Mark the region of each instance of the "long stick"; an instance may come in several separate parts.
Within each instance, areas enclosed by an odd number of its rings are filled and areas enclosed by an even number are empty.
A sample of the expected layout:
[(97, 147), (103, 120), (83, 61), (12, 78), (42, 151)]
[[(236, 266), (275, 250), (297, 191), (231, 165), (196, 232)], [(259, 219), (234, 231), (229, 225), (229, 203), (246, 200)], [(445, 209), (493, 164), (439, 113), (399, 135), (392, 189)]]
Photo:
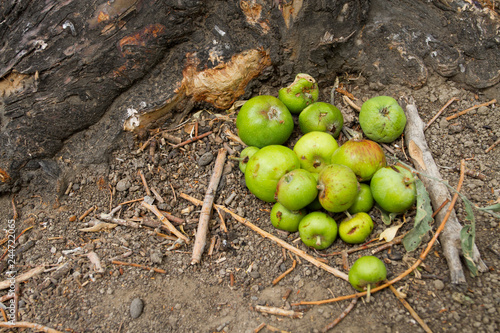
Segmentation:
[[(281, 246), (300, 257), (308, 261), (317, 267), (321, 268), (332, 274), (337, 277), (342, 279), (348, 282), (348, 275), (341, 271), (322, 262), (318, 261), (318, 260), (299, 249), (294, 247), (286, 242), (275, 236), (261, 229), (242, 217), (233, 212), (229, 209), (221, 205), (214, 205), (215, 207), (223, 210), (232, 215), (234, 219), (260, 234), (260, 235), (273, 241), (277, 243)], [(185, 199), (197, 205), (201, 205), (203, 202), (181, 192), (180, 196)]]
[[(21, 274), (15, 278), (15, 283), (18, 283), (23, 282), (41, 273), (45, 270), (45, 266), (41, 265), (34, 268), (22, 274)], [(2, 290), (10, 287), (12, 281), (8, 279), (0, 282), (0, 290)]]
[(227, 153), (225, 148), (219, 149), (212, 176), (206, 192), (201, 211), (200, 218), (194, 244), (191, 265), (199, 263), (206, 244), (206, 238), (208, 231), (209, 222), (216, 191), (219, 184), (223, 169)]
[(454, 114), (454, 115), (447, 117), (446, 120), (450, 121), (448, 120), (454, 119), (467, 113), (475, 109), (479, 108), (483, 106), (488, 106), (492, 104), (497, 102), (497, 100), (495, 99), (491, 100), (491, 101), (477, 105), (474, 106), (467, 109)]
[(402, 297), (400, 293), (394, 286), (390, 285), (390, 289), (401, 302), (405, 308), (409, 311), (412, 316), (421, 326), (424, 330), (424, 331), (428, 333), (432, 333), (432, 331), (428, 326), (420, 317), (414, 310), (408, 302)]

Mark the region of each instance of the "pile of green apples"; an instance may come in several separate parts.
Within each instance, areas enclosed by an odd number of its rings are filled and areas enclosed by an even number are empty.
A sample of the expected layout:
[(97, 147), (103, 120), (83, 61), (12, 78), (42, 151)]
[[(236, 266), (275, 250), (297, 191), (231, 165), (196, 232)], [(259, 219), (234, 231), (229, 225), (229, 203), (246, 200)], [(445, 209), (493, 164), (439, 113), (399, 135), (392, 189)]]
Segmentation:
[[(368, 213), (376, 202), (381, 209), (391, 213), (401, 213), (413, 206), (416, 197), (415, 180), (411, 172), (400, 166), (387, 165), (384, 152), (378, 143), (390, 143), (401, 135), (406, 124), (406, 118), (403, 110), (394, 98), (387, 96), (376, 96), (363, 103), (359, 116), (359, 122), (366, 140), (358, 134), (339, 146), (337, 140), (343, 127), (343, 116), (339, 109), (330, 103), (318, 102), (319, 90), (315, 79), (307, 74), (298, 74), (292, 84), (279, 90), (278, 97), (263, 95), (251, 98), (241, 107), (236, 120), (239, 138), (249, 146), (240, 153), (240, 169), (245, 175), (245, 182), (250, 192), (263, 201), (274, 203), (269, 219), (277, 229), (293, 232), (298, 231), (303, 244), (319, 250), (325, 249), (332, 245), (338, 234), (344, 242), (354, 244), (364, 242), (373, 230), (373, 221)], [(291, 149), (283, 145), (290, 137), (294, 128), (294, 116), (298, 116), (298, 122), (302, 135)], [(348, 216), (338, 225), (332, 216), (342, 211)]]

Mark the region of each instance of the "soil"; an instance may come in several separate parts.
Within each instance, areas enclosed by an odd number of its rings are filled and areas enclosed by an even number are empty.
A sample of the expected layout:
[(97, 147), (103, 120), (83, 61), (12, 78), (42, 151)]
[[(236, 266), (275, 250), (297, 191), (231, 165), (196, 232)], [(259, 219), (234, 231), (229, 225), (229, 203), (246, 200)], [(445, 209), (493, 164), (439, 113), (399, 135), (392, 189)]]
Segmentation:
[[(342, 313), (351, 301), (309, 306), (293, 306), (296, 302), (320, 300), (355, 293), (348, 283), (301, 259), (294, 270), (273, 287), (272, 281), (292, 266), (292, 259), (278, 244), (261, 236), (227, 215), (223, 217), (228, 231), (222, 231), (220, 217), (214, 212), (207, 240), (216, 239), (212, 255), (205, 253), (200, 264), (190, 265), (192, 245), (172, 246), (174, 241), (164, 236), (168, 232), (148, 227), (134, 228), (123, 226), (95, 232), (80, 231), (90, 222), (123, 202), (142, 198), (147, 195), (139, 174), (143, 174), (150, 189), (158, 192), (164, 202), (154, 201), (158, 208), (183, 219), (182, 229), (193, 241), (201, 210), (179, 196), (182, 192), (203, 201), (213, 169), (218, 150), (225, 145), (236, 158), (243, 147), (224, 135), (224, 127), (236, 133), (234, 112), (225, 118), (208, 109), (192, 111), (182, 124), (167, 122), (165, 128), (179, 126), (167, 133), (188, 140), (194, 123), (198, 122), (198, 133), (213, 131), (212, 135), (173, 150), (171, 142), (158, 136), (155, 152), (150, 156), (150, 146), (140, 150), (148, 138), (135, 138), (125, 133), (108, 163), (83, 168), (74, 166), (64, 155), (23, 177), (23, 184), (15, 195), (5, 195), (0, 198), (1, 227), (7, 229), (7, 222), (14, 216), (13, 201), (18, 215), (15, 221), (16, 234), (31, 226), (18, 240), (16, 264), (19, 274), (39, 265), (45, 265), (47, 271), (20, 284), (19, 320), (41, 324), (65, 332), (253, 332), (263, 323), (268, 325), (260, 332), (270, 332), (274, 328), (291, 332), (319, 332)], [(454, 97), (458, 99), (426, 130), (426, 138), (444, 178), (454, 187), (458, 183), (460, 159), (467, 158), (467, 168), (481, 174), (482, 179), (470, 175), (465, 178), (463, 193), (477, 206), (487, 206), (498, 200), (500, 188), (500, 146), (485, 152), (500, 136), (499, 108), (496, 104), (479, 108), (450, 121), (443, 119), (451, 114), (490, 100), (489, 96), (463, 89), (454, 83), (437, 76), (431, 76), (423, 88), (414, 91), (404, 87), (371, 84), (362, 77), (346, 76), (339, 81), (357, 98), (358, 105), (368, 98), (379, 95), (400, 96), (413, 95), (424, 123), (428, 122), (447, 101)], [(475, 210), (477, 245), (490, 271), (473, 278), (466, 272), (467, 284), (457, 286), (449, 283), (449, 270), (440, 246), (436, 244), (420, 269), (394, 286), (406, 294), (406, 300), (433, 332), (498, 332), (500, 328), (500, 262), (499, 219)], [(422, 328), (388, 288), (372, 295), (370, 302), (360, 299), (354, 308), (334, 329), (340, 332), (424, 332)], [(297, 239), (299, 235), (279, 232), (270, 224), (269, 213), (272, 205), (258, 200), (246, 188), (236, 160), (227, 160), (215, 200), (261, 228), (316, 257), (321, 254), (307, 248)], [(401, 244), (375, 254), (386, 262), (390, 278), (398, 275), (416, 260), (431, 237), (426, 237), (419, 249), (408, 254)], [(124, 219), (157, 221), (156, 217), (137, 202), (125, 204), (117, 215)], [(257, 304), (304, 312), (302, 319), (263, 314), (254, 310)], [(347, 127), (357, 128), (356, 113), (337, 95), (334, 102), (344, 113)], [(370, 212), (376, 223), (371, 238), (376, 238), (386, 227), (375, 209)], [(112, 259), (162, 269), (164, 273), (135, 267), (112, 264)], [(354, 247), (337, 240), (333, 246), (320, 253), (326, 254)], [(341, 256), (327, 256), (328, 264), (345, 272)], [(405, 159), (400, 139), (389, 145), (401, 160)], [(400, 232), (411, 229), (415, 210), (405, 214), (406, 222)], [(102, 265), (102, 273), (91, 263), (87, 254), (96, 253)], [(361, 255), (371, 254), (370, 249), (349, 254), (349, 266)], [(329, 102), (331, 87), (322, 87), (320, 100)], [(466, 221), (463, 206), (459, 201), (456, 210), (461, 221)], [(291, 148), (299, 135), (297, 125), (294, 134), (287, 144)], [(55, 177), (61, 164), (69, 171)], [(81, 217), (91, 206), (96, 208), (85, 217)], [(331, 215), (339, 222), (342, 214)], [(59, 272), (53, 269), (65, 265)]]

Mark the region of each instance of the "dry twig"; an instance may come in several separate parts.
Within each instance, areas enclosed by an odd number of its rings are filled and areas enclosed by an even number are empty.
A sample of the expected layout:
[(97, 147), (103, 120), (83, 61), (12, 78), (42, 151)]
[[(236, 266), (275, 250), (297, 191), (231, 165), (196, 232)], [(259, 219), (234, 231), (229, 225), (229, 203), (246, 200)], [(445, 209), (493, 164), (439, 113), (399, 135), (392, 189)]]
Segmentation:
[(500, 144), (500, 139), (499, 139), (484, 151), (486, 152), (484, 153), (487, 153), (493, 149), (499, 144)]
[(210, 131), (208, 132), (207, 132), (189, 139), (185, 141), (180, 143), (173, 146), (171, 147), (174, 149), (180, 147), (198, 140), (203, 138), (213, 133), (214, 132)]
[(425, 126), (424, 129), (424, 131), (440, 116), (448, 106), (452, 104), (454, 101), (458, 101), (458, 99), (454, 97), (450, 99), (437, 113)]
[(304, 317), (302, 312), (298, 312), (291, 310), (287, 310), (275, 307), (264, 306), (256, 305), (255, 308), (256, 311), (269, 314), (283, 316), (291, 318), (300, 318)]
[(93, 210), (97, 207), (93, 206), (86, 211), (78, 218), (79, 220), (80, 221), (81, 221), (93, 211), (95, 211)]
[(292, 266), (279, 276), (275, 279), (272, 282), (273, 286), (276, 285), (280, 281), (287, 275), (293, 271), (296, 266), (296, 260), (293, 260)]
[(485, 103), (479, 104), (467, 109), (454, 114), (454, 115), (447, 117), (446, 120), (450, 121), (448, 120), (454, 119), (467, 113), (483, 106), (488, 106), (492, 104), (498, 102), (496, 101), (498, 100), (494, 99), (490, 101)]
[[(23, 282), (45, 271), (45, 266), (41, 265), (34, 268), (24, 273), (17, 276), (16, 276), (15, 280), (16, 284)], [(5, 280), (0, 282), (0, 290), (2, 290), (10, 287), (12, 281), (10, 280)]]
[(353, 299), (346, 309), (331, 323), (326, 326), (322, 329), (322, 332), (326, 332), (331, 329), (332, 329), (342, 320), (346, 317), (349, 312), (353, 309), (357, 302), (358, 298), (356, 297), (357, 298), (353, 298)]
[(195, 238), (191, 263), (193, 265), (199, 263), (206, 244), (206, 237), (208, 230), (209, 222), (216, 191), (219, 184), (223, 169), (227, 153), (226, 148), (221, 148), (218, 153), (213, 172), (209, 185), (206, 192), (202, 207), (198, 226)]
[(421, 326), (424, 330), (424, 331), (428, 333), (432, 333), (432, 331), (428, 326), (418, 315), (413, 309), (407, 301), (403, 298), (401, 294), (394, 286), (390, 285), (389, 287), (391, 290), (395, 295), (401, 302), (405, 308), (409, 311), (412, 316)]

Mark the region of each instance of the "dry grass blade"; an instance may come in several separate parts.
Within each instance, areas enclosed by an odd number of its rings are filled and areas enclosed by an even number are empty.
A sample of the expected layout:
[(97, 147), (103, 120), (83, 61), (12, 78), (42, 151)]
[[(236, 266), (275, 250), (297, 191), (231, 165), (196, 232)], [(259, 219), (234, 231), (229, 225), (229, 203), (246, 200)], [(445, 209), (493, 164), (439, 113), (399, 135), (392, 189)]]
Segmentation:
[(413, 309), (407, 301), (401, 296), (400, 292), (398, 292), (394, 286), (390, 285), (389, 287), (391, 290), (395, 295), (401, 302), (405, 308), (409, 311), (412, 316), (421, 326), (427, 333), (432, 333), (432, 331), (428, 326), (418, 315)]

